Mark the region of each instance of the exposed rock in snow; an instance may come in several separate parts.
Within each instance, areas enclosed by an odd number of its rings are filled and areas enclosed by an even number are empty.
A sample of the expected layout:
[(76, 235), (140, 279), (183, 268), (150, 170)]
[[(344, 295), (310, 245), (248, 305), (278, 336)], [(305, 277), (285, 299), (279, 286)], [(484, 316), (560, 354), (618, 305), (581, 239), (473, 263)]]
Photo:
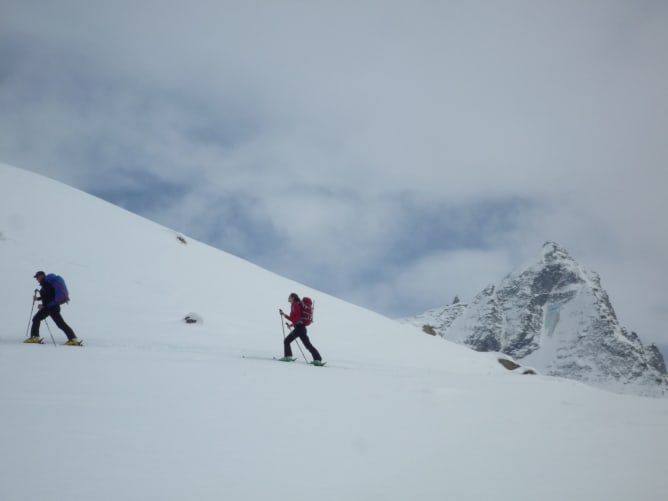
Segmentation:
[(188, 324), (196, 324), (194, 323), (202, 324), (203, 322), (203, 318), (199, 314), (192, 312), (191, 312), (184, 317), (184, 322)]

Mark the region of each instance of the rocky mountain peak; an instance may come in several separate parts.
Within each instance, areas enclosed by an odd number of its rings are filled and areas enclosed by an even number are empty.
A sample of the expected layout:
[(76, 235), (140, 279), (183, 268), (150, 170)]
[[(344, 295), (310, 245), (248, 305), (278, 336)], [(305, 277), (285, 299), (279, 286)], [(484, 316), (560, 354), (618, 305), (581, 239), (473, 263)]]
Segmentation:
[(468, 305), (460, 304), (430, 311), (407, 320), (413, 323), (427, 324), (429, 318), (433, 318), (436, 332), (447, 339), (466, 344), (479, 351), (495, 351), (502, 352), (536, 368), (543, 373), (575, 379), (615, 390), (649, 394), (668, 394), (668, 381), (664, 360), (658, 349), (652, 345), (645, 347), (638, 336), (620, 325), (607, 293), (603, 288), (598, 274), (581, 266), (565, 249), (554, 242), (545, 242), (537, 260), (509, 274), (497, 284), (487, 286)]
[(553, 262), (559, 260), (568, 260), (573, 261), (573, 259), (567, 251), (566, 249), (560, 246), (556, 242), (548, 241), (543, 244), (542, 251), (543, 260), (546, 262)]

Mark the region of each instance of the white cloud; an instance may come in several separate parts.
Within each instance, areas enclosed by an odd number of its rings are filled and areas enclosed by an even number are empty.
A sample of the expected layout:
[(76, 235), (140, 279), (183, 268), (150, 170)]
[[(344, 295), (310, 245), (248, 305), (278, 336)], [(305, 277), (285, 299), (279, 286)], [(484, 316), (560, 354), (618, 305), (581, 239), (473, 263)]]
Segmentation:
[(431, 253), (394, 270), (389, 270), (382, 280), (369, 286), (353, 285), (353, 293), (360, 302), (377, 304), (386, 311), (396, 311), (398, 316), (406, 316), (416, 312), (420, 306), (424, 309), (442, 306), (450, 303), (456, 295), (464, 302), (469, 301), (488, 284), (497, 282), (509, 271), (510, 261), (501, 251), (483, 251), (475, 249), (462, 249), (455, 251), (445, 251)]
[(146, 183), (184, 188), (158, 204), (142, 204), (144, 214), (272, 268), (391, 314), (411, 302), (428, 308), (441, 287), (448, 302), (453, 292), (466, 295), (537, 253), (544, 240), (558, 240), (585, 264), (600, 271), (621, 317), (644, 336), (663, 336), (665, 299), (641, 302), (638, 297), (662, 298), (668, 242), (664, 224), (668, 117), (668, 62), (663, 53), (668, 43), (668, 9), (658, 2), (599, 1), (589, 2), (512, 2), (503, 6), (480, 2), (252, 2), (141, 2), (5, 2), (0, 27), (0, 154), (1, 160), (39, 171), (88, 190), (152, 194)]

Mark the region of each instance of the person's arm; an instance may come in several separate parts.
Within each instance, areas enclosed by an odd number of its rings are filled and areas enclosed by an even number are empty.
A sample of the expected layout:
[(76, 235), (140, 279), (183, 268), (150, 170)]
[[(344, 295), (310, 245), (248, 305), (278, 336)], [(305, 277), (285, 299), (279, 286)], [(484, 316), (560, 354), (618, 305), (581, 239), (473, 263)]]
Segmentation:
[[(42, 285), (39, 291), (39, 297), (37, 300), (41, 301), (41, 304), (38, 305), (38, 309), (41, 309), (46, 308), (50, 298), (49, 291), (47, 287), (48, 284), (44, 283), (42, 283)], [(36, 293), (37, 295), (37, 291), (36, 289)]]
[(56, 298), (56, 292), (54, 286), (50, 283), (45, 280), (43, 284), (42, 288), (40, 292), (41, 298), (45, 307), (49, 308), (57, 305)]

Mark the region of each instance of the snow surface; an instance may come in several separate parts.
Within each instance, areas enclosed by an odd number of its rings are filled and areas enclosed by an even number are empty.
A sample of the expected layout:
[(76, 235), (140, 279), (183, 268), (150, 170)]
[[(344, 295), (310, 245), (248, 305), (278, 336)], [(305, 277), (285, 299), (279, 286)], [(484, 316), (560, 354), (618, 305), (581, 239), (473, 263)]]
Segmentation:
[[(664, 500), (668, 491), (668, 401), (612, 394), (572, 381), (540, 376), (521, 376), (502, 369), (493, 354), (477, 353), (311, 289), (188, 238), (185, 245), (175, 238), (180, 234), (53, 181), (0, 164), (0, 262), (2, 267), (0, 347), (0, 501), (98, 500), (408, 500)], [(60, 346), (65, 337), (51, 322), (56, 348), (43, 325), (44, 345), (23, 345), (35, 282), (31, 277), (39, 269), (64, 275), (72, 298), (62, 314), (86, 344), (84, 348)], [(309, 329), (312, 340), (329, 364), (324, 368), (252, 358), (281, 355), (282, 331), (277, 312), (293, 290), (316, 300), (315, 324)], [(195, 311), (205, 322), (187, 325), (182, 319)]]

